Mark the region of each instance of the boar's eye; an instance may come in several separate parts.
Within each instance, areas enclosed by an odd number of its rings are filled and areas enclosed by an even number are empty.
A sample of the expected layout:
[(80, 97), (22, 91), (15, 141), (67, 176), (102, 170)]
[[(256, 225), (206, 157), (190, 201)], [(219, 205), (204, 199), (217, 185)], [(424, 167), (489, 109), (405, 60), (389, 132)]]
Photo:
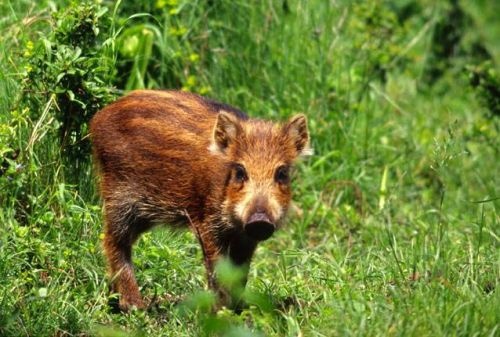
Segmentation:
[(277, 168), (275, 175), (275, 181), (280, 184), (288, 184), (290, 181), (290, 170), (289, 166), (285, 165), (283, 165)]
[(248, 179), (246, 171), (242, 164), (235, 164), (234, 167), (234, 180), (239, 183), (242, 183)]

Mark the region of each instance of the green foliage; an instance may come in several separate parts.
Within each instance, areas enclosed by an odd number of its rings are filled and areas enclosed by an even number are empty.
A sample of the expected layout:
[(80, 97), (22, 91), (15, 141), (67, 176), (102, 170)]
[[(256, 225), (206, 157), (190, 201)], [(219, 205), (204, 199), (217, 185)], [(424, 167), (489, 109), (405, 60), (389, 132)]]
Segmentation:
[(350, 19), (348, 25), (349, 31), (353, 33), (353, 49), (360, 53), (358, 60), (359, 65), (353, 67), (352, 71), (357, 72), (353, 77), (364, 81), (378, 79), (384, 80), (387, 70), (394, 65), (394, 62), (401, 52), (400, 47), (403, 43), (406, 36), (403, 26), (398, 22), (397, 13), (385, 7), (382, 1), (365, 2), (355, 3), (350, 14)]
[(476, 66), (469, 66), (469, 77), (471, 86), (475, 88), (480, 99), (489, 110), (492, 115), (500, 116), (500, 75), (493, 66), (491, 61), (486, 61)]
[[(189, 1), (185, 0), (123, 1), (7, 1), (0, 4), (0, 82), (0, 335), (96, 336), (378, 336), (469, 335), (492, 336), (499, 330), (498, 206), (499, 102), (498, 3), (418, 0), (349, 2), (345, 1)], [(193, 233), (158, 230), (142, 236), (133, 254), (141, 290), (150, 309), (123, 314), (111, 313), (109, 292), (101, 250), (102, 216), (89, 157), (88, 122), (93, 114), (123, 91), (137, 88), (168, 88), (190, 90), (238, 106), (252, 115), (281, 120), (300, 111), (308, 115), (315, 155), (297, 166), (294, 190), (295, 206), (289, 224), (260, 246), (251, 265), (247, 288), (241, 288), (243, 271), (222, 260), (216, 273), (238, 304), (239, 310), (214, 309), (216, 296), (205, 288), (202, 254)]]
[(129, 90), (141, 88), (145, 88), (144, 78), (146, 74), (147, 66), (150, 60), (153, 46), (153, 30), (148, 29), (147, 25), (136, 25), (122, 32), (119, 40), (120, 48), (120, 53), (124, 59), (132, 59), (133, 63), (125, 88)]
[(68, 157), (68, 163), (77, 167), (87, 160), (89, 151), (89, 142), (86, 138), (87, 134), (87, 124), (91, 116), (111, 100), (114, 96), (111, 91), (114, 74), (114, 59), (109, 47), (106, 34), (110, 19), (104, 16), (108, 9), (88, 1), (81, 4), (72, 3), (68, 8), (55, 12), (49, 22), (53, 27), (47, 35), (38, 38), (35, 43), (28, 39), (23, 55), (26, 61), (23, 65), (24, 71), (20, 80), (22, 84), (18, 106), (28, 108), (30, 120), (38, 120), (45, 108), (48, 120), (54, 117), (54, 129), (58, 130), (63, 155)]

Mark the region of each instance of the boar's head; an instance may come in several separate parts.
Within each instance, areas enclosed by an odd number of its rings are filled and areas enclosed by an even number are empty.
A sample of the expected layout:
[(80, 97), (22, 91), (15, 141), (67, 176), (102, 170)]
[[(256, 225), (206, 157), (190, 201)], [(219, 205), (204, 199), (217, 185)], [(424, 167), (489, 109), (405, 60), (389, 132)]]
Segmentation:
[(242, 120), (233, 114), (225, 111), (220, 111), (213, 132), (213, 138), (210, 150), (215, 154), (223, 157), (227, 165), (227, 176), (225, 190), (225, 197), (222, 207), (222, 212), (226, 218), (228, 223), (241, 229), (251, 238), (257, 241), (268, 239), (276, 229), (280, 227), (289, 207), (291, 198), (290, 171), (294, 161), (298, 156), (310, 154), (309, 141), (309, 136), (306, 117), (301, 114), (294, 116), (285, 123), (281, 124), (255, 119)]

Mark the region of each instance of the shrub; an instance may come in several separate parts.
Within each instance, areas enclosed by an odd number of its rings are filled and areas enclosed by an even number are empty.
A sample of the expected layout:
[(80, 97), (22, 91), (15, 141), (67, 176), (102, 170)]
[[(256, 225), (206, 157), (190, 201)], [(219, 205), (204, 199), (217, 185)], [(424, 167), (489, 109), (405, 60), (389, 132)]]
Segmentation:
[(47, 121), (54, 117), (54, 129), (57, 129), (63, 156), (68, 159), (67, 163), (73, 163), (78, 167), (87, 159), (89, 151), (89, 142), (86, 138), (87, 132), (87, 124), (91, 116), (114, 97), (111, 89), (115, 71), (113, 54), (106, 36), (110, 21), (104, 15), (107, 10), (96, 3), (87, 1), (81, 4), (74, 3), (66, 9), (55, 12), (49, 21), (53, 29), (45, 36), (34, 42), (28, 41), (24, 53), (26, 58), (18, 106), (29, 109), (29, 118), (38, 121), (44, 110), (48, 109)]

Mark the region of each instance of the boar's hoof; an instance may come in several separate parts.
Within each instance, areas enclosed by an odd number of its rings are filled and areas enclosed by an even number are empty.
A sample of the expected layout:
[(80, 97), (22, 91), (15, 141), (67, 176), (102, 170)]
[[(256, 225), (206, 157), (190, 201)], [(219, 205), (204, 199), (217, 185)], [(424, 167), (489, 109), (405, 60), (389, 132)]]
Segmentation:
[(276, 228), (267, 215), (264, 213), (259, 212), (252, 215), (249, 219), (244, 228), (247, 235), (257, 241), (262, 241), (268, 239), (274, 232)]

